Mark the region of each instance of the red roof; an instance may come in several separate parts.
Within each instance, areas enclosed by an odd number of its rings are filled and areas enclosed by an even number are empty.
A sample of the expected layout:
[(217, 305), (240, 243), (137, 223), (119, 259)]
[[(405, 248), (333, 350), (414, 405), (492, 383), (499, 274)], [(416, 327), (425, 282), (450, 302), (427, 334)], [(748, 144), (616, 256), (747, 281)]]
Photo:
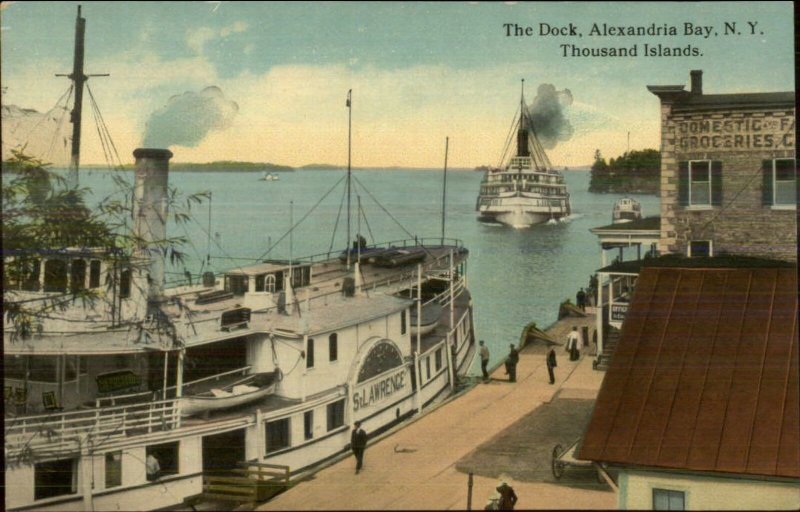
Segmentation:
[(625, 465), (783, 477), (800, 477), (800, 411), (798, 355), (798, 293), (796, 268), (740, 268), (730, 269), (644, 268), (639, 277), (617, 348), (601, 388), (578, 456), (582, 459)]

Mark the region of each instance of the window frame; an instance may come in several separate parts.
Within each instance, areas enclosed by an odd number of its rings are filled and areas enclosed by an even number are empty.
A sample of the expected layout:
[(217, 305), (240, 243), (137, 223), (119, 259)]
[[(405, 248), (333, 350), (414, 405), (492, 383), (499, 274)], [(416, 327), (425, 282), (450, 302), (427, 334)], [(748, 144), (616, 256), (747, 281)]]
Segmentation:
[[(104, 488), (109, 489), (122, 486), (123, 480), (123, 466), (122, 462), (123, 452), (121, 449), (116, 451), (108, 452), (105, 453), (104, 462)], [(116, 469), (116, 474), (109, 475), (109, 456), (113, 464), (118, 466)], [(116, 477), (116, 480), (111, 480), (110, 476)], [(112, 459), (116, 456), (120, 457), (117, 460)]]
[[(688, 160), (688, 173), (687, 177), (688, 181), (688, 189), (687, 206), (691, 208), (712, 208), (712, 160)], [(700, 203), (695, 203), (693, 200), (693, 185), (695, 182), (693, 179), (693, 164), (703, 164), (707, 165), (707, 177), (706, 183), (708, 202)], [(704, 182), (696, 182), (700, 184)]]
[(708, 252), (707, 257), (714, 257), (713, 248), (713, 240), (690, 240), (687, 246), (687, 257), (706, 257), (704, 256), (697, 256), (692, 254), (692, 244), (697, 243), (708, 243)]
[[(654, 487), (651, 491), (652, 503), (652, 510), (686, 510), (687, 492), (684, 490), (658, 488)], [(658, 494), (663, 494), (667, 500), (667, 508), (661, 508), (657, 507), (656, 499)], [(679, 494), (682, 499), (682, 504), (681, 508), (671, 508), (670, 497), (677, 497)]]
[(328, 339), (329, 343), (329, 362), (338, 362), (338, 335), (339, 334), (335, 333), (330, 334)]
[[(265, 451), (267, 455), (273, 453), (292, 447), (291, 436), (291, 417), (285, 417), (274, 420), (266, 421), (265, 424)], [(279, 443), (275, 443), (275, 438), (273, 438), (271, 443), (271, 433), (277, 433), (273, 430), (271, 431), (270, 427), (280, 427), (283, 432), (276, 432), (280, 434)]]
[(306, 350), (305, 354), (306, 364), (306, 369), (313, 369), (315, 365), (315, 355), (314, 338), (308, 338), (306, 344)]
[(314, 438), (314, 410), (304, 411), (304, 439), (308, 441)]
[[(776, 209), (796, 209), (796, 204), (797, 200), (796, 191), (797, 176), (796, 167), (796, 160), (792, 158), (776, 158), (771, 160), (771, 173), (772, 189), (771, 206)], [(778, 183), (779, 183), (777, 171), (778, 171), (777, 166), (778, 161), (788, 161), (793, 163), (794, 171), (794, 178), (791, 182), (791, 186), (795, 192), (794, 202), (778, 202)], [(780, 183), (789, 183), (789, 180), (781, 180)]]
[(345, 399), (341, 399), (326, 405), (327, 432), (330, 432), (344, 426)]
[[(70, 496), (78, 494), (78, 482), (79, 464), (77, 458), (66, 458), (48, 461), (36, 462), (33, 466), (33, 481), (34, 501), (38, 501), (65, 496)], [(56, 487), (66, 487), (66, 485), (61, 485), (57, 486), (51, 485), (45, 485), (50, 482), (42, 482), (41, 479), (44, 478), (41, 472), (47, 472), (52, 473), (61, 472), (59, 468), (61, 464), (65, 466), (69, 464), (71, 467), (71, 482), (69, 491), (52, 491)], [(44, 488), (45, 494), (41, 495)]]
[[(155, 456), (158, 461), (160, 469), (158, 475), (159, 479), (167, 476), (171, 476), (180, 474), (180, 441), (169, 441), (171, 442), (153, 444), (145, 446), (145, 459), (154, 451), (156, 451)], [(173, 460), (168, 462), (163, 456), (163, 453), (166, 449), (174, 447), (173, 455), (174, 454)], [(161, 457), (157, 456), (156, 455), (162, 455)]]

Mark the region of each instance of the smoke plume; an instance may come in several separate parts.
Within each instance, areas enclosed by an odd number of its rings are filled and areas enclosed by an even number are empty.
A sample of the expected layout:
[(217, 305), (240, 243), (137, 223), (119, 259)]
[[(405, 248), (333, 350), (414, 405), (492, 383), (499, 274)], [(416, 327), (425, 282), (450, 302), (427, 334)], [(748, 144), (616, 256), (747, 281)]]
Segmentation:
[(239, 109), (237, 103), (226, 99), (221, 89), (215, 86), (210, 86), (197, 93), (190, 91), (171, 97), (166, 105), (152, 113), (146, 124), (143, 146), (164, 148), (175, 145), (190, 147), (197, 146), (211, 130), (222, 130), (229, 127)]
[(540, 142), (545, 149), (552, 149), (561, 141), (569, 140), (574, 132), (572, 125), (565, 115), (565, 109), (573, 103), (572, 93), (567, 89), (559, 91), (551, 84), (541, 84), (538, 88), (536, 97), (528, 108), (530, 122)]

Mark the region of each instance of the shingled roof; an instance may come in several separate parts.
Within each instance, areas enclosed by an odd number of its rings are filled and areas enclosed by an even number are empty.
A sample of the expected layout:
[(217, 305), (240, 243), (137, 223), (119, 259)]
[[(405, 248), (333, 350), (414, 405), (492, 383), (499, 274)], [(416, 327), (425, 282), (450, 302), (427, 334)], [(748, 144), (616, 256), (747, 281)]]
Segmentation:
[(630, 466), (791, 478), (800, 478), (800, 415), (796, 268), (645, 268), (641, 271), (612, 363), (606, 375), (578, 456), (583, 459)]

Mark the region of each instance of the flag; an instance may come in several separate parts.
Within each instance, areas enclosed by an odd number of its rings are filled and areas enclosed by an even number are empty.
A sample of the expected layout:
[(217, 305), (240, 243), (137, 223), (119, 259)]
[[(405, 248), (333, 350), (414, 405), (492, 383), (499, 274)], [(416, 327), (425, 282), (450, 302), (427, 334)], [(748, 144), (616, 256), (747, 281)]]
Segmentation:
[(346, 107), (351, 107), (351, 96), (352, 90), (349, 90), (348, 92), (348, 96), (346, 102)]

